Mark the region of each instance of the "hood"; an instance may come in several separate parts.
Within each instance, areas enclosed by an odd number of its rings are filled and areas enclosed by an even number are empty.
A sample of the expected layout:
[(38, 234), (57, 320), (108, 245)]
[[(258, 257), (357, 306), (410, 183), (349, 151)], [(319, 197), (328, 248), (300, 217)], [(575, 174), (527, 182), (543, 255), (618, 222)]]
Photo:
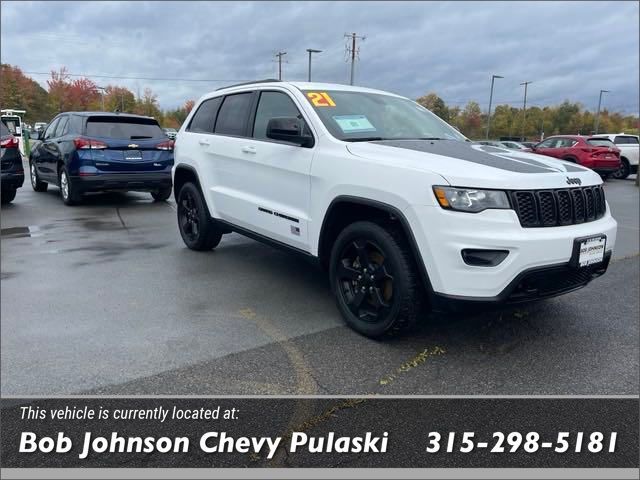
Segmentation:
[(442, 175), (451, 185), (462, 186), (507, 189), (526, 189), (565, 188), (570, 185), (577, 186), (579, 180), (582, 185), (593, 185), (602, 183), (600, 176), (591, 170), (572, 163), (537, 154), (478, 144), (451, 140), (385, 140), (381, 141), (349, 143), (347, 149), (354, 155), (403, 166), (407, 168), (427, 171)]

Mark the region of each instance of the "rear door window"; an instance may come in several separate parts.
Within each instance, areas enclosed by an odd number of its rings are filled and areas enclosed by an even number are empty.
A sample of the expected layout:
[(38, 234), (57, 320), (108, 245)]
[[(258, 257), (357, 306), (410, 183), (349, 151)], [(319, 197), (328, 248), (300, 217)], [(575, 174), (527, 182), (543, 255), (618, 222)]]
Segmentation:
[(86, 135), (92, 137), (98, 137), (128, 140), (160, 138), (165, 138), (166, 136), (156, 120), (151, 118), (143, 118), (112, 116), (95, 116), (88, 118), (86, 125)]
[(246, 132), (250, 109), (253, 97), (253, 92), (235, 94), (226, 96), (219, 111), (216, 122), (214, 132), (218, 134), (238, 136), (244, 136)]
[(45, 140), (49, 139), (54, 138), (54, 134), (60, 119), (58, 116), (52, 123), (50, 123), (45, 132), (44, 138)]
[(66, 128), (68, 121), (68, 116), (65, 116), (60, 118), (58, 123), (54, 134), (54, 138), (62, 137), (65, 133)]
[(214, 126), (219, 107), (222, 102), (223, 97), (217, 97), (205, 101), (201, 104), (192, 119), (187, 130), (196, 133), (213, 133)]
[(620, 135), (615, 137), (614, 142), (616, 144), (631, 144), (638, 145), (639, 143), (638, 138), (633, 136), (620, 136)]

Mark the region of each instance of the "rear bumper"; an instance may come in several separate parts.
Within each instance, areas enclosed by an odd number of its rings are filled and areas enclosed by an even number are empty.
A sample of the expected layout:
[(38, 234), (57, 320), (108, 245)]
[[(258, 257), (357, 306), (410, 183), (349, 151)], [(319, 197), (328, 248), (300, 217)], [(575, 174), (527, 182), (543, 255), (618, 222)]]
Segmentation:
[(8, 172), (1, 172), (1, 188), (5, 188), (16, 189), (22, 187), (24, 180), (24, 173)]
[(582, 165), (595, 171), (601, 173), (612, 173), (616, 171), (620, 168), (621, 164), (620, 159), (608, 160), (598, 160), (590, 159), (583, 162)]
[(72, 177), (72, 180), (75, 184), (80, 192), (90, 192), (110, 190), (133, 191), (152, 191), (164, 188), (168, 188), (172, 187), (171, 172), (163, 172), (161, 173), (121, 174), (108, 174), (77, 176)]

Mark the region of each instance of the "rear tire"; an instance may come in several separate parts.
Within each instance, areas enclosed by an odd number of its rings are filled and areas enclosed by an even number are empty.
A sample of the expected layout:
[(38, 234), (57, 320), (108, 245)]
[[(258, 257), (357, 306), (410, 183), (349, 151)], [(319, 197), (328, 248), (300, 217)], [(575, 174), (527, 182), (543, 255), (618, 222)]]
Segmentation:
[(156, 202), (163, 201), (165, 201), (170, 198), (170, 197), (172, 193), (172, 187), (170, 186), (168, 187), (162, 188), (156, 191), (151, 192), (151, 195)]
[(389, 334), (394, 334), (412, 327), (417, 321), (421, 301), (419, 279), (410, 250), (401, 232), (395, 227), (384, 228), (376, 223), (361, 220), (346, 227), (338, 236), (332, 248), (330, 264), (330, 280), (332, 289), (336, 297), (337, 306), (346, 322), (351, 328), (368, 337), (374, 338)]
[(625, 179), (629, 176), (630, 172), (630, 165), (627, 159), (622, 157), (621, 162), (621, 166), (619, 170), (615, 172), (612, 176), (617, 179)]
[(182, 186), (178, 195), (177, 204), (177, 218), (180, 233), (185, 244), (188, 248), (198, 251), (205, 251), (213, 249), (219, 244), (222, 237), (222, 231), (210, 217), (204, 199), (200, 190), (194, 183), (188, 182)]
[(67, 170), (64, 166), (60, 169), (59, 176), (59, 183), (61, 195), (62, 199), (65, 204), (69, 206), (76, 205), (80, 203), (82, 199), (82, 195), (77, 189), (77, 187), (69, 175)]
[(2, 204), (6, 204), (12, 202), (15, 198), (17, 191), (15, 188), (3, 188), (1, 191), (1, 202)]
[(38, 173), (34, 163), (31, 160), (29, 163), (31, 184), (34, 191), (39, 192), (43, 192), (47, 191), (48, 187), (48, 183), (40, 181)]

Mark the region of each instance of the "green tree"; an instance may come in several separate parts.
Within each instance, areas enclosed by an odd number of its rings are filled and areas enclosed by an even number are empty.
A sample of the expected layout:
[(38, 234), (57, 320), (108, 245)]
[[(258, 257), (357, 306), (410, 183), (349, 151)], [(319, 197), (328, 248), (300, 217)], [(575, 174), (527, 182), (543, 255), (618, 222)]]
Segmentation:
[(450, 118), (449, 110), (446, 105), (442, 98), (441, 98), (436, 94), (432, 92), (425, 96), (420, 97), (416, 100), (419, 104), (423, 106), (442, 119), (448, 122)]

